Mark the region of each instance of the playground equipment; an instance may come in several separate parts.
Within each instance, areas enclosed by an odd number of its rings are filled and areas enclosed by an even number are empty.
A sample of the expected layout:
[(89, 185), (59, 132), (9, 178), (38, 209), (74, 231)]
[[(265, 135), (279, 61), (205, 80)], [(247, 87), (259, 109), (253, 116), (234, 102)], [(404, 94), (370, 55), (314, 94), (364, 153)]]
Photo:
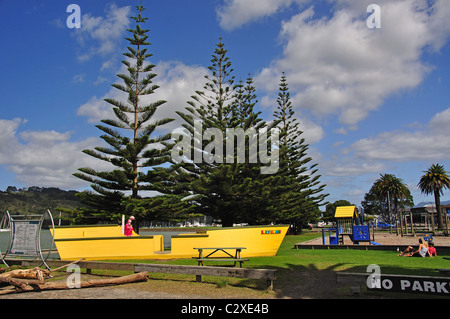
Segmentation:
[(370, 240), (370, 230), (368, 225), (355, 225), (358, 217), (356, 206), (340, 206), (336, 208), (335, 217), (337, 226), (333, 228), (322, 229), (322, 239), (324, 246), (326, 243), (326, 238), (325, 233), (328, 232), (329, 245), (335, 245), (344, 244), (344, 236), (348, 236), (352, 242), (352, 243), (357, 245), (361, 242), (369, 242), (372, 244), (379, 244), (375, 242)]
[(355, 225), (358, 215), (357, 211), (356, 206), (340, 206), (336, 208), (335, 216), (337, 223), (337, 227), (339, 234), (339, 244), (343, 244), (345, 235), (349, 236), (353, 242), (353, 225)]
[(331, 245), (338, 245), (338, 239), (339, 235), (338, 230), (337, 228), (323, 228), (322, 231), (322, 237), (323, 245), (327, 244), (326, 243), (326, 238), (325, 233), (328, 232), (328, 237), (330, 246)]
[[(361, 242), (369, 242), (373, 245), (379, 244), (375, 242), (370, 239), (370, 225), (352, 225), (352, 233), (341, 234), (338, 227), (330, 228), (326, 228), (322, 229), (322, 239), (324, 246), (326, 243), (326, 237), (328, 237), (329, 245), (335, 245), (344, 244), (343, 236), (348, 235), (353, 244), (357, 245)], [(325, 234), (328, 233), (328, 236)]]

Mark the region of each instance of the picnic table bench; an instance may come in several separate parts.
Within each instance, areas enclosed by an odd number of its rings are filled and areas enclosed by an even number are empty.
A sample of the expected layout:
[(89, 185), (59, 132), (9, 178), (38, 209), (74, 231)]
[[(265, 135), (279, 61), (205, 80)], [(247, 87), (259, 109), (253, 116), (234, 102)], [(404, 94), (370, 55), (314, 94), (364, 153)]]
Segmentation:
[[(242, 263), (250, 259), (241, 258), (241, 251), (246, 247), (201, 247), (199, 248), (193, 248), (198, 250), (199, 254), (198, 257), (192, 257), (197, 260), (199, 266), (204, 264), (202, 263), (206, 260), (234, 261), (234, 268), (238, 261), (242, 269)], [(226, 256), (212, 256), (219, 252), (223, 252)], [(213, 250), (209, 254), (205, 255), (204, 252), (206, 250)], [(234, 251), (234, 254), (231, 253)]]

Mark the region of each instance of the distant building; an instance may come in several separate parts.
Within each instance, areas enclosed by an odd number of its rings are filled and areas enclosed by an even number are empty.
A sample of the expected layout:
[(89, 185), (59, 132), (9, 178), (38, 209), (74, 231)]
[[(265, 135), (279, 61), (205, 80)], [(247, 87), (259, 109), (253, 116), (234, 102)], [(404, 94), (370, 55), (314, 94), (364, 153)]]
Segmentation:
[[(415, 222), (423, 222), (426, 224), (431, 223), (433, 228), (437, 221), (436, 218), (436, 206), (434, 202), (422, 202), (411, 208), (411, 210)], [(450, 220), (450, 201), (441, 201), (441, 208), (444, 209), (447, 213), (448, 220)], [(431, 216), (435, 217), (434, 222), (430, 218)], [(445, 224), (445, 217), (444, 222)]]
[[(434, 202), (422, 202), (418, 204), (411, 208), (412, 213), (415, 214), (432, 214), (430, 213), (436, 214), (436, 206)], [(450, 211), (450, 201), (441, 201), (441, 208), (445, 208), (448, 214)]]

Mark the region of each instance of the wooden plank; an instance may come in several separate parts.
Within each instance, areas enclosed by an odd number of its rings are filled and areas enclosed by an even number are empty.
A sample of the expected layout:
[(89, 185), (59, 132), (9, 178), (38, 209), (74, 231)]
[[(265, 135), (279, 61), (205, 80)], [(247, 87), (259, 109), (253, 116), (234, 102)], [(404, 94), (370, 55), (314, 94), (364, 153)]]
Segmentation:
[(136, 265), (132, 263), (110, 262), (105, 262), (87, 261), (83, 261), (79, 263), (80, 268), (95, 269), (117, 270), (130, 271), (134, 271), (134, 265)]
[(141, 264), (140, 264), (136, 264), (135, 271), (140, 272), (145, 271), (149, 273), (167, 273), (178, 274), (195, 275), (197, 283), (202, 281), (201, 276), (214, 276), (235, 277), (240, 278), (261, 279), (266, 280), (269, 290), (273, 290), (273, 285), (275, 278), (276, 270), (272, 269), (250, 269), (246, 268), (224, 267), (194, 266), (172, 265)]
[[(80, 268), (93, 269), (121, 270), (128, 271), (134, 271), (134, 265), (136, 265), (132, 263), (108, 262), (86, 261), (81, 261), (77, 263)], [(38, 260), (29, 260), (11, 259), (7, 259), (7, 263), (10, 265), (21, 265), (26, 267), (29, 266), (37, 266), (42, 263)], [(72, 261), (58, 260), (47, 260), (46, 263), (51, 267), (58, 267), (69, 264)]]
[(212, 276), (219, 276), (243, 278), (275, 280), (275, 276), (276, 270), (272, 269), (252, 269), (246, 268), (224, 267), (200, 266), (169, 265), (151, 264), (136, 264), (135, 268), (135, 272), (139, 272), (146, 271), (150, 273), (160, 273), (183, 274), (189, 275)]
[[(165, 273), (195, 275), (220, 276), (228, 276), (241, 278), (260, 279), (275, 279), (276, 269), (256, 269), (246, 268), (224, 267), (202, 266), (173, 265), (133, 263), (82, 261), (77, 263), (81, 268), (96, 269), (119, 270), (124, 270), (136, 272), (140, 272), (145, 271), (157, 273)], [(36, 266), (40, 264), (40, 260), (18, 260), (12, 259), (7, 261), (8, 263), (20, 264), (24, 266)], [(58, 267), (70, 263), (70, 261), (52, 260), (47, 262), (49, 266)]]

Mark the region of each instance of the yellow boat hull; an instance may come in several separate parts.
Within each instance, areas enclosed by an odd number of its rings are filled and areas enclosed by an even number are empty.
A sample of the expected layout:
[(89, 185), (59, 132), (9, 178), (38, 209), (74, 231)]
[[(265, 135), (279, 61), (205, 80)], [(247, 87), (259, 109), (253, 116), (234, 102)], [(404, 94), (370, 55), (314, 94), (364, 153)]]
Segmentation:
[(143, 236), (135, 235), (128, 237), (122, 235), (121, 226), (101, 226), (56, 227), (54, 237), (56, 246), (61, 260), (74, 260), (82, 258), (90, 260), (143, 259), (160, 259), (189, 258), (198, 256), (197, 248), (230, 247), (245, 247), (241, 253), (241, 258), (264, 256), (275, 256), (290, 226), (285, 225), (277, 226), (258, 226), (223, 228), (214, 229), (199, 233), (178, 235), (171, 238), (171, 251), (164, 251), (163, 235)]

